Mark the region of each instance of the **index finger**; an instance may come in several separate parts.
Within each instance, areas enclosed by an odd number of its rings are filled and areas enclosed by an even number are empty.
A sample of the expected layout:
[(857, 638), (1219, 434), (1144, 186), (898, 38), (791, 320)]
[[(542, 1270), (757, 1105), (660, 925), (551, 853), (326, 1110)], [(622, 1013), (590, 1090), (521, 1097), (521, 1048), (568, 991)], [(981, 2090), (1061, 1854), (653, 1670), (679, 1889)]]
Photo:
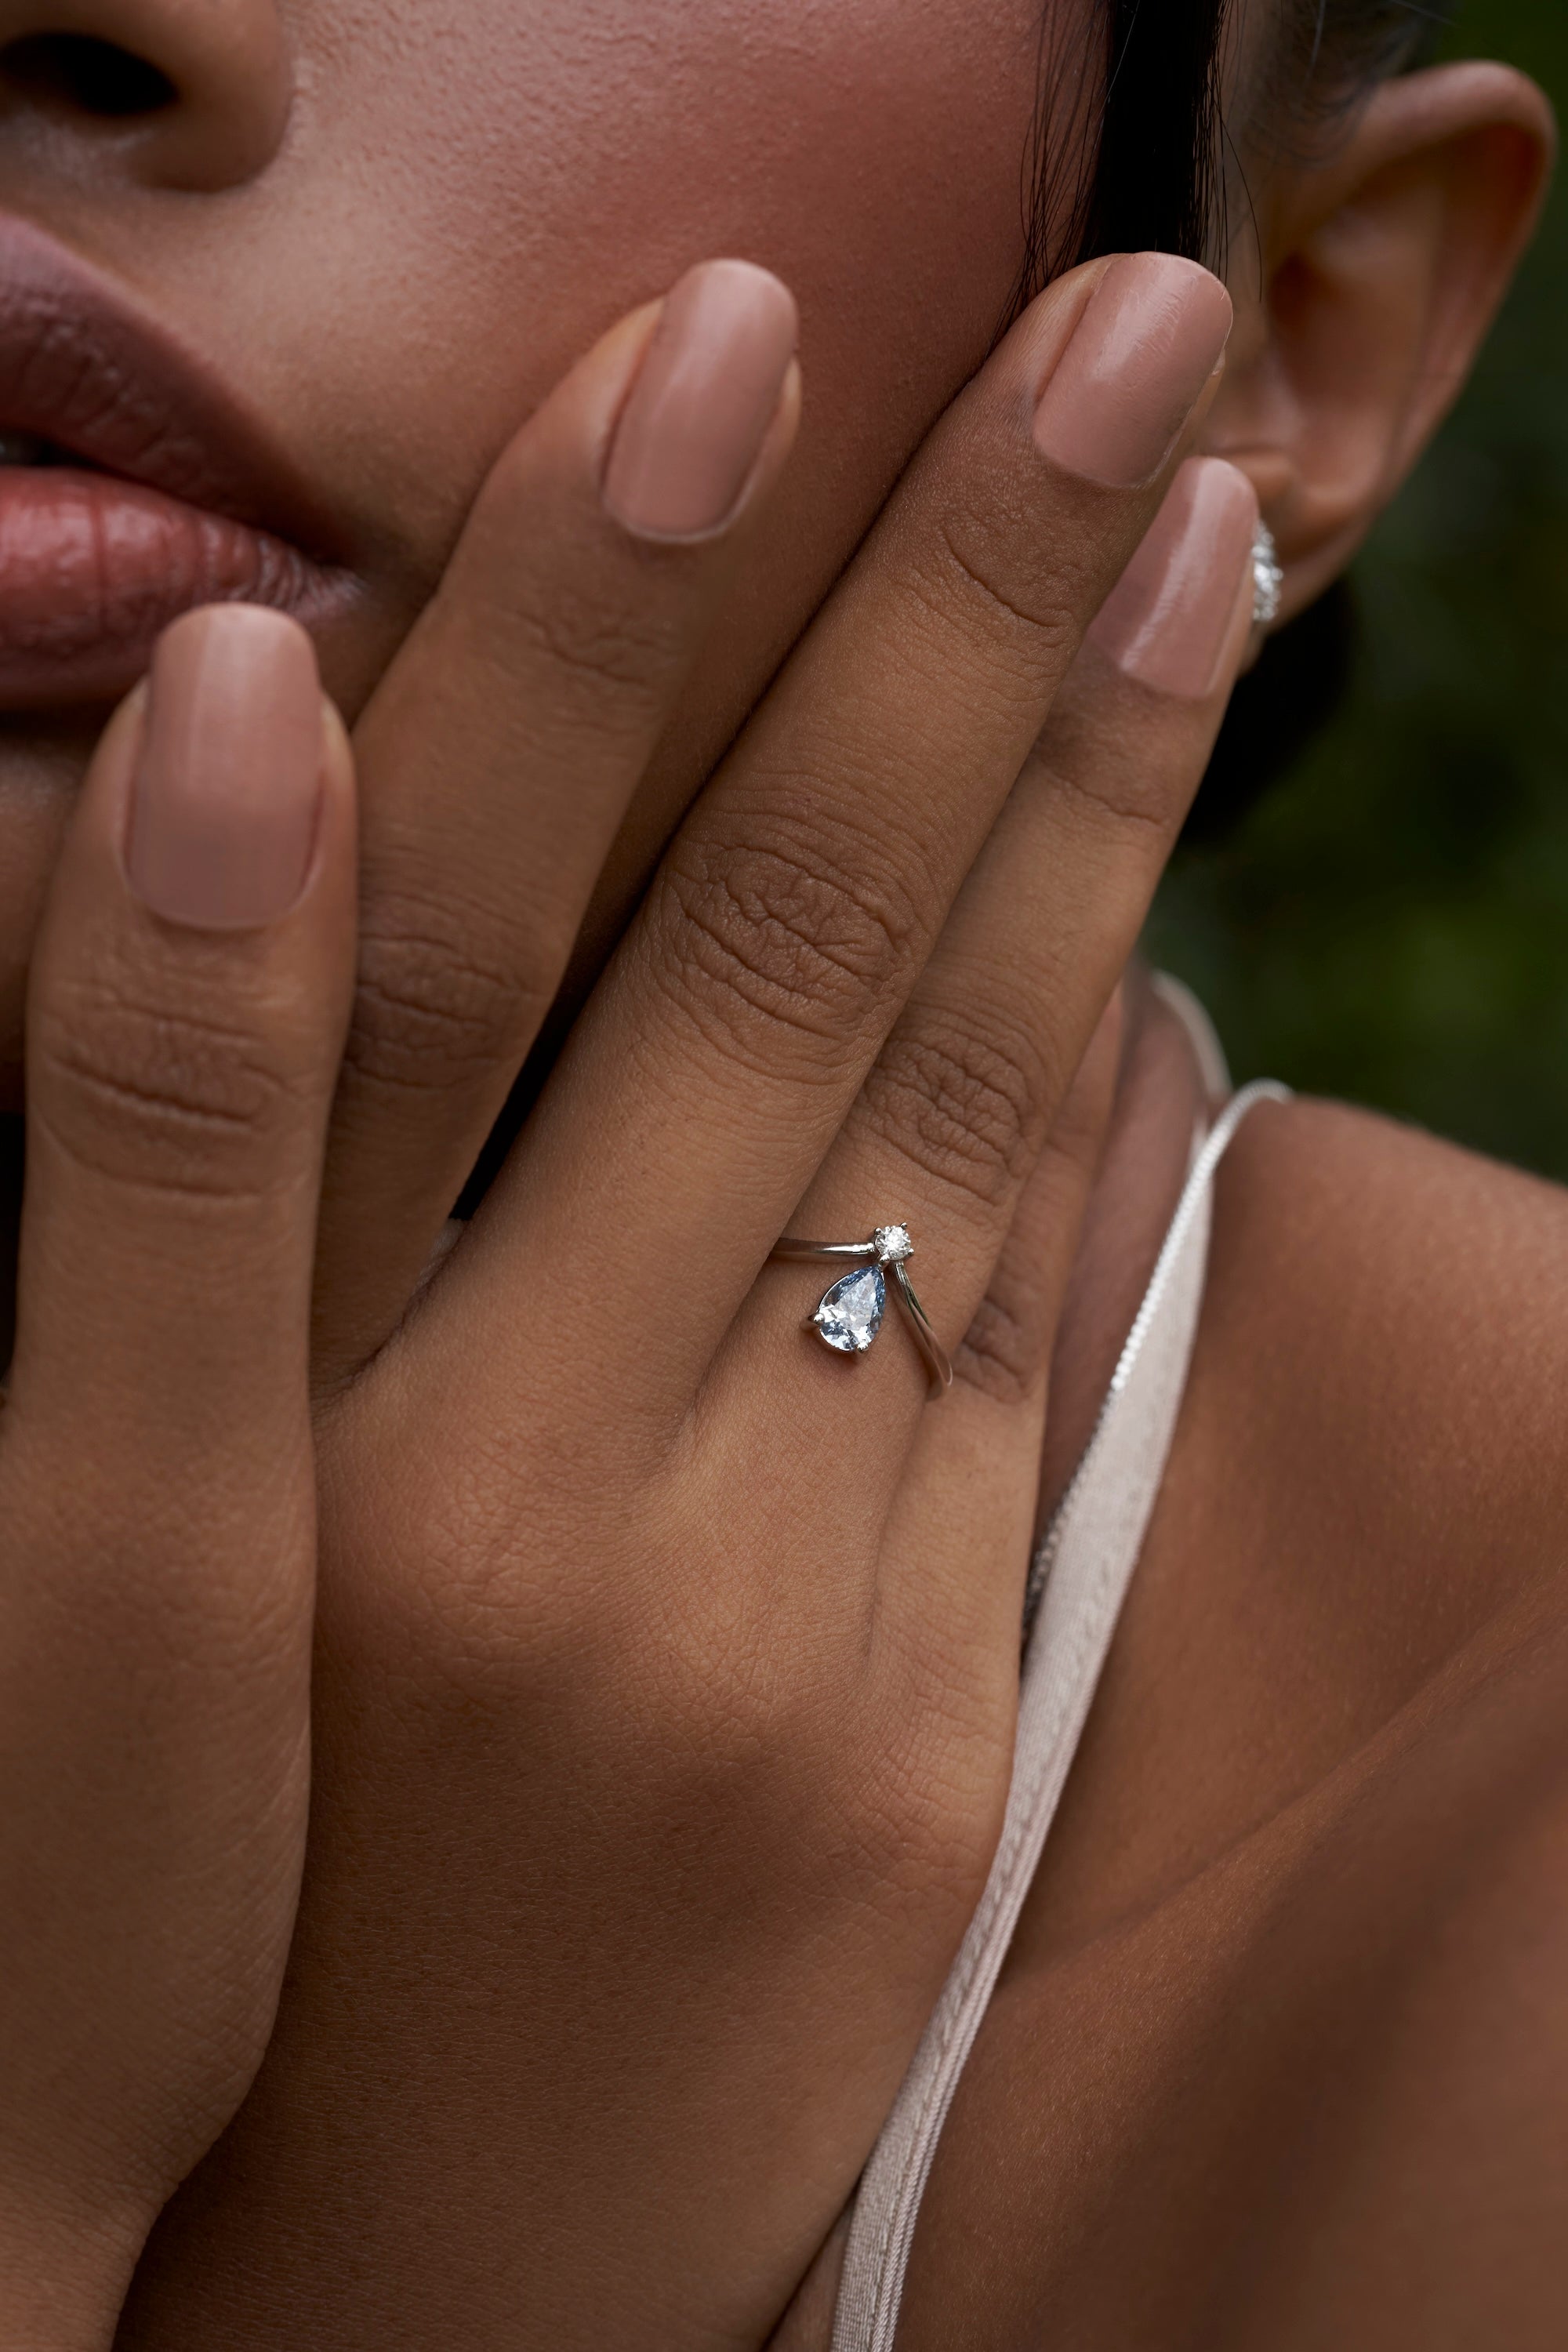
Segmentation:
[(795, 301), (778, 280), (752, 264), (718, 260), (687, 272), (664, 302), (622, 320), (573, 370), (516, 436), (484, 484), (441, 586), (362, 717), (354, 740), (363, 798), (359, 974), (323, 1183), (314, 1333), (317, 1377), (331, 1380), (359, 1367), (397, 1323), (561, 982), (594, 881), (791, 445), (798, 405)]

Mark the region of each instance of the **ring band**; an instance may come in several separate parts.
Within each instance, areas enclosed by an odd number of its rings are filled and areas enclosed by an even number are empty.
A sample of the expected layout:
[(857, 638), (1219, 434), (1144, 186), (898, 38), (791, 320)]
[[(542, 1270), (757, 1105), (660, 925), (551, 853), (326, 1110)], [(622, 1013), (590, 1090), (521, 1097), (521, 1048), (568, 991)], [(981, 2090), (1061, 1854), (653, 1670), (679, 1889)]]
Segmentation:
[(842, 1276), (827, 1289), (806, 1325), (836, 1353), (863, 1354), (877, 1339), (885, 1316), (889, 1283), (926, 1363), (933, 1399), (952, 1386), (952, 1365), (936, 1336), (910, 1280), (906, 1264), (914, 1249), (906, 1225), (896, 1223), (879, 1226), (868, 1241), (837, 1244), (785, 1235), (774, 1245), (770, 1257), (779, 1261), (850, 1260), (859, 1269)]

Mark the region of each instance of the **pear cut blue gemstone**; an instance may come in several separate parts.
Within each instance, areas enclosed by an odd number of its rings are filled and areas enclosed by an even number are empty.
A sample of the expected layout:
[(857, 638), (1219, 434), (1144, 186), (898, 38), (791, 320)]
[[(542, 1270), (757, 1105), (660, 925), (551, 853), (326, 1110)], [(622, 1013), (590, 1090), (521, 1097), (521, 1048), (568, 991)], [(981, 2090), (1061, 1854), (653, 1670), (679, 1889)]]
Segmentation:
[(821, 1301), (812, 1319), (822, 1339), (832, 1349), (844, 1353), (862, 1353), (872, 1345), (883, 1322), (886, 1307), (886, 1286), (881, 1265), (874, 1264), (857, 1269), (832, 1286)]

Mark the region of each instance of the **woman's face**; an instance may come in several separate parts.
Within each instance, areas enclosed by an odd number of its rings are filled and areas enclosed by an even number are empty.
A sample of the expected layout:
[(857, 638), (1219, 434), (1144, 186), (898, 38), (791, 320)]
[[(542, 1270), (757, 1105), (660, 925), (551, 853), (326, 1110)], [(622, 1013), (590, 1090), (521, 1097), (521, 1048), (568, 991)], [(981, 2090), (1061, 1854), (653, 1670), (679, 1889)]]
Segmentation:
[[(921, 432), (984, 353), (1010, 293), (1021, 254), (1021, 169), (1035, 99), (1041, 0), (0, 0), (0, 430), (37, 432), (41, 337), (91, 345), (87, 383), (127, 378), (143, 443), (183, 442), (174, 470), (214, 463), (205, 498), (331, 562), (303, 582), (330, 687), (352, 715), (437, 583), (487, 467), (552, 383), (607, 323), (704, 256), (738, 253), (773, 268), (800, 298), (807, 405), (802, 440), (766, 553), (694, 690), (688, 723), (698, 744), (718, 745), (832, 578)], [(0, 1063), (16, 1072), (22, 971), (52, 843), (105, 704), (140, 668), (147, 634), (201, 567), (148, 500), (100, 485), (136, 589), (110, 616), (84, 558), (81, 489), (9, 464), (0, 470)], [(161, 111), (110, 115), (79, 68), (94, 55), (38, 36), (93, 36), (158, 68), (175, 90)], [(100, 284), (195, 359), (194, 373), (124, 341), (31, 228), (92, 266)], [(240, 579), (256, 548), (208, 531), (203, 560)], [(4, 402), (30, 368), (34, 407)]]

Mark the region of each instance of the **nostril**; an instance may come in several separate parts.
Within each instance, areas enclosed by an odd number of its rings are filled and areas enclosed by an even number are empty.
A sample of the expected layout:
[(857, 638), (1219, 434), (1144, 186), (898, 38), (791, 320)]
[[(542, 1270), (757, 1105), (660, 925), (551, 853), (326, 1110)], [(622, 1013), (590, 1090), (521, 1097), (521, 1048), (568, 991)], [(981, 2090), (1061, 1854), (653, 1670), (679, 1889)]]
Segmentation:
[(38, 34), (15, 40), (0, 50), (0, 85), (54, 111), (104, 120), (122, 120), (154, 113), (171, 106), (179, 95), (174, 84), (159, 68), (108, 40), (70, 34)]

